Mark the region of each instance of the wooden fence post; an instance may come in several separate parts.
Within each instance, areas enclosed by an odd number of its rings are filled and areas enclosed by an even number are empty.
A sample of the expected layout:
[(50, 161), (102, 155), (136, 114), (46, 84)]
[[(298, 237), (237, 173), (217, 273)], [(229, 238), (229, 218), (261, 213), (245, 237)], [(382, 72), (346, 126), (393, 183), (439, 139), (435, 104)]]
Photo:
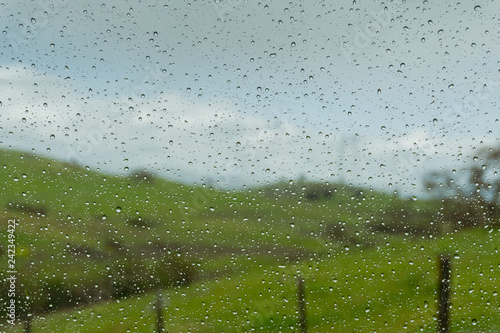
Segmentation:
[(439, 271), (438, 292), (438, 333), (449, 333), (450, 309), (451, 279), (451, 259), (449, 255), (439, 255), (439, 263), (438, 267)]
[(31, 315), (28, 314), (25, 319), (25, 333), (32, 333), (31, 326), (31, 319), (32, 319)]
[(157, 323), (156, 324), (156, 331), (157, 333), (161, 333), (165, 332), (164, 327), (163, 308), (163, 304), (162, 295), (160, 291), (157, 296), (156, 302), (155, 306)]
[(307, 322), (305, 304), (304, 282), (304, 281), (299, 275), (298, 279), (297, 292), (299, 312), (299, 322), (300, 332), (305, 333), (307, 332)]

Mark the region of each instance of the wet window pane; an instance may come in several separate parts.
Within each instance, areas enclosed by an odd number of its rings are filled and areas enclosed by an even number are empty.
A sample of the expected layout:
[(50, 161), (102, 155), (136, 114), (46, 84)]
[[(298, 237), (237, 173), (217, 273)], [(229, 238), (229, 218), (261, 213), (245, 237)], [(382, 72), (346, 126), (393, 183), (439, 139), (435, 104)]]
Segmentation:
[(494, 2), (437, 3), (428, 1), (260, 2), (237, 0), (142, 2), (138, 1), (78, 2), (46, 0), (26, 3), (0, 2), (0, 250), (2, 262), (0, 331), (12, 332), (306, 332), (495, 332), (500, 328), (499, 267), (500, 176), (499, 120), (498, 4)]

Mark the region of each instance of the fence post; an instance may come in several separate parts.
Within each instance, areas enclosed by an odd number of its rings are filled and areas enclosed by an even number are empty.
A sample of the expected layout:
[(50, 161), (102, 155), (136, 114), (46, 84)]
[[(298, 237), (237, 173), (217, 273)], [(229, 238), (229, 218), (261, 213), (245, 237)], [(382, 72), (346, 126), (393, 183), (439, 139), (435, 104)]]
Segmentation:
[(25, 319), (25, 333), (32, 333), (31, 326), (31, 319), (32, 319), (31, 315), (28, 314)]
[(438, 294), (438, 333), (449, 333), (449, 325), (450, 313), (449, 309), (450, 305), (451, 283), (451, 260), (449, 255), (443, 254), (438, 257), (439, 262), (438, 269), (439, 269)]
[(161, 333), (165, 332), (164, 327), (164, 325), (163, 320), (164, 322), (163, 313), (163, 303), (162, 296), (161, 292), (159, 292), (156, 299), (156, 302), (155, 306), (157, 323), (156, 324), (156, 331), (157, 333)]
[(305, 300), (304, 285), (304, 281), (299, 275), (298, 279), (297, 292), (299, 312), (299, 322), (300, 332), (305, 333), (307, 332), (307, 321), (306, 317)]

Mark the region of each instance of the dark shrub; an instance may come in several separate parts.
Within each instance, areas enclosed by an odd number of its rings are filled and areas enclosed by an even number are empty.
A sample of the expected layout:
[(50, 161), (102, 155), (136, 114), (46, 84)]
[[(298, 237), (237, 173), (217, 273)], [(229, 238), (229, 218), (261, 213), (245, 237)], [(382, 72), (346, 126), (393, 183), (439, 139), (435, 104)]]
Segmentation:
[(317, 183), (309, 183), (311, 184), (307, 184), (304, 188), (304, 198), (311, 201), (315, 201), (325, 199), (330, 199), (333, 197), (334, 189), (333, 187), (327, 184)]
[(137, 170), (133, 172), (132, 173), (130, 177), (135, 180), (141, 182), (153, 183), (155, 180), (155, 176), (150, 172), (146, 170)]
[(126, 297), (140, 293), (162, 288), (185, 285), (190, 283), (196, 278), (196, 271), (193, 265), (188, 261), (169, 255), (163, 255), (159, 259), (146, 262), (133, 256), (115, 262), (110, 271), (108, 282), (107, 290), (113, 298), (117, 299)]
[(148, 229), (155, 226), (156, 223), (157, 222), (150, 219), (146, 219), (141, 217), (135, 217), (127, 220), (127, 224), (130, 226), (138, 228), (146, 228)]
[(77, 290), (73, 290), (68, 287), (63, 281), (57, 280), (51, 280), (46, 282), (41, 292), (42, 299), (40, 299), (41, 303), (41, 309), (47, 312), (55, 310), (62, 308), (76, 305), (81, 304), (84, 302), (83, 298), (78, 294)]
[(48, 213), (48, 208), (42, 205), (35, 205), (27, 203), (11, 202), (7, 203), (7, 208), (13, 209), (18, 211), (27, 213), (34, 216), (46, 216)]

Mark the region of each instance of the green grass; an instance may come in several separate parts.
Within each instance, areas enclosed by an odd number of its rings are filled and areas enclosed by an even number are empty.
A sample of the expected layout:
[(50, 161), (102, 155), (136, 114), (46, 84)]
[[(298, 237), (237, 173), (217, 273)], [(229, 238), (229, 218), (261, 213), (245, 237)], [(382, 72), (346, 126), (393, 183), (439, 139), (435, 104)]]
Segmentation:
[[(452, 307), (451, 315), (453, 332), (494, 332), (500, 327), (498, 286), (500, 279), (498, 247), (500, 233), (496, 231), (476, 230), (462, 232), (435, 240), (426, 239), (397, 242), (380, 247), (361, 251), (344, 250), (334, 251), (329, 255), (283, 266), (274, 264), (265, 258), (242, 255), (232, 258), (239, 271), (228, 277), (196, 283), (186, 287), (164, 290), (163, 295), (169, 301), (164, 313), (166, 329), (170, 332), (247, 332), (253, 329), (268, 332), (292, 332), (297, 330), (296, 281), (298, 274), (305, 279), (308, 323), (312, 331), (331, 332), (339, 331), (346, 332), (436, 332), (437, 255), (444, 252), (453, 254)], [(37, 319), (33, 322), (33, 331), (77, 332), (152, 332), (155, 317), (152, 305), (156, 299), (154, 293), (135, 298), (100, 304), (71, 311), (63, 311)], [(21, 326), (12, 332), (21, 332)]]
[[(0, 150), (0, 185), (4, 195), (0, 200), (0, 234), (6, 235), (7, 218), (19, 219), (16, 231), (18, 254), (16, 258), (21, 282), (42, 285), (55, 279), (77, 287), (106, 277), (111, 264), (128, 256), (148, 263), (150, 257), (163, 258), (168, 248), (168, 256), (184, 259), (196, 269), (195, 281), (187, 286), (163, 289), (163, 293), (168, 302), (164, 315), (168, 332), (198, 332), (297, 331), (296, 281), (298, 274), (305, 279), (308, 321), (312, 331), (331, 332), (435, 332), (437, 274), (435, 261), (439, 253), (450, 253), (453, 257), (453, 332), (498, 331), (500, 326), (498, 289), (500, 270), (499, 231), (491, 228), (469, 229), (441, 236), (408, 232), (386, 233), (372, 232), (368, 226), (381, 221), (397, 228), (408, 223), (426, 228), (430, 222), (440, 223), (435, 217), (440, 208), (439, 203), (422, 200), (409, 200), (367, 189), (360, 189), (344, 184), (316, 184), (304, 182), (283, 182), (269, 186), (238, 191), (227, 191), (180, 184), (159, 178), (152, 182), (141, 182), (126, 175), (112, 176), (22, 152)], [(154, 330), (154, 292), (139, 296), (42, 314), (33, 321), (33, 332), (150, 332)], [(329, 226), (345, 226), (344, 237), (329, 238)], [(323, 194), (329, 188), (333, 195), (310, 200), (311, 191)], [(2, 323), (9, 332), (21, 332), (23, 327), (8, 328)], [(0, 244), (5, 253), (7, 237), (2, 237)]]

